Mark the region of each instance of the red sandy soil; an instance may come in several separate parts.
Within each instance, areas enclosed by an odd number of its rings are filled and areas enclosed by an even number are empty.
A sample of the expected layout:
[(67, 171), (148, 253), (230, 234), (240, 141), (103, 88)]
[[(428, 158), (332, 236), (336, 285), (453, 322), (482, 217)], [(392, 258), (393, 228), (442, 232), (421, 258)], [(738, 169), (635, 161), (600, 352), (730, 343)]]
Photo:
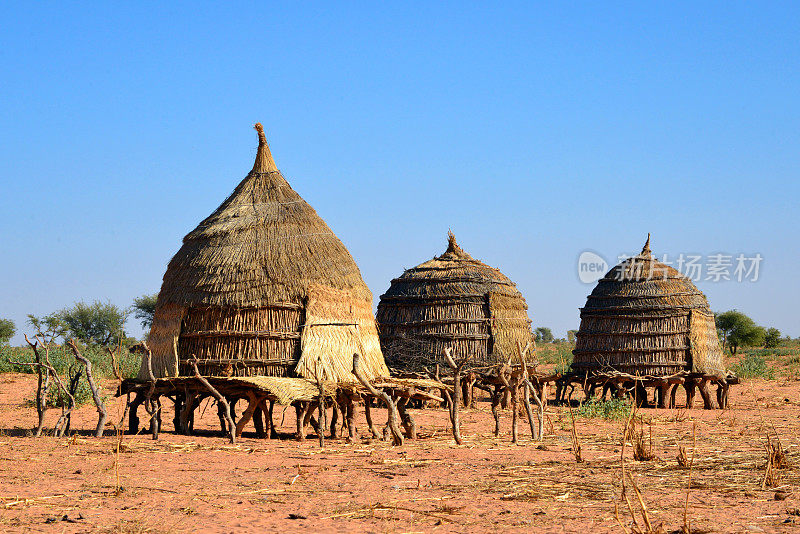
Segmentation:
[[(169, 405), (159, 441), (147, 435), (123, 436), (121, 454), (115, 454), (116, 438), (110, 434), (100, 440), (88, 436), (97, 419), (93, 405), (78, 409), (72, 421), (79, 434), (64, 439), (29, 437), (36, 415), (28, 400), (33, 397), (36, 382), (31, 375), (0, 374), (0, 498), (0, 529), (4, 532), (256, 532), (279, 531), (334, 532), (484, 532), (529, 530), (536, 532), (624, 532), (615, 519), (615, 502), (626, 529), (632, 521), (620, 493), (620, 440), (624, 421), (576, 418), (576, 427), (584, 461), (577, 464), (572, 450), (571, 421), (567, 407), (548, 406), (544, 443), (532, 442), (522, 418), (520, 445), (510, 444), (510, 412), (503, 412), (503, 431), (499, 439), (492, 436), (493, 423), (487, 402), (463, 413), (465, 446), (456, 446), (447, 431), (447, 413), (441, 409), (414, 410), (421, 437), (400, 447), (367, 439), (363, 419), (359, 418), (360, 441), (328, 440), (323, 450), (312, 436), (303, 444), (291, 439), (259, 440), (250, 432), (234, 447), (218, 434), (216, 408), (207, 406), (196, 426), (201, 436), (173, 435)], [(651, 427), (654, 461), (633, 461), (630, 442), (625, 448), (626, 465), (637, 482), (654, 528), (661, 523), (666, 533), (681, 529), (689, 471), (678, 466), (676, 458), (679, 444), (692, 456), (692, 433), (695, 426), (696, 450), (687, 512), (692, 530), (699, 532), (794, 532), (800, 530), (800, 493), (791, 493), (800, 483), (798, 444), (800, 382), (751, 380), (731, 389), (731, 408), (725, 411), (640, 409), (648, 442)], [(777, 431), (791, 465), (782, 471), (781, 487), (763, 489), (766, 433)], [(118, 420), (123, 406), (121, 399), (108, 399), (112, 419)], [(294, 427), (294, 409), (288, 409), (281, 428), (288, 434)], [(58, 409), (47, 413), (50, 428), (58, 415)], [(638, 502), (629, 485), (628, 492), (638, 516)], [(789, 494), (785, 500), (775, 500), (776, 489)]]

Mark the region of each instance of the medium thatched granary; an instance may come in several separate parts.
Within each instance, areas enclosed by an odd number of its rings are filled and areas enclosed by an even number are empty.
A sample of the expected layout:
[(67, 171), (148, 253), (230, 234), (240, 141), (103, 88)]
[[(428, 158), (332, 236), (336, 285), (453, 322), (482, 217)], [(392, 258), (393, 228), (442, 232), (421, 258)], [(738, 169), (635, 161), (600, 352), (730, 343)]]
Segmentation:
[[(202, 374), (222, 376), (295, 376), (315, 379), (317, 368), (326, 380), (352, 380), (352, 354), (360, 352), (363, 371), (369, 377), (389, 375), (381, 353), (372, 307), (372, 297), (351, 255), (318, 214), (293, 190), (276, 167), (260, 124), (255, 124), (259, 141), (254, 167), (222, 205), (184, 238), (182, 247), (170, 261), (162, 285), (149, 338), (155, 377), (170, 377), (189, 374), (187, 360), (196, 355)], [(148, 377), (143, 366), (140, 378)]]
[(443, 254), (404, 272), (402, 276), (391, 281), (390, 287), (380, 299), (376, 316), (379, 324), (381, 345), (388, 364), (399, 369), (414, 370), (439, 359), (445, 347), (452, 347), (454, 357), (470, 356), (475, 363), (490, 365), (507, 359), (518, 352), (517, 342), (525, 346), (531, 339), (530, 321), (525, 300), (514, 284), (498, 270), (475, 259), (459, 247), (453, 234), (449, 233), (448, 249)]
[(641, 253), (624, 261), (612, 269), (598, 282), (581, 311), (581, 322), (577, 336), (572, 369), (578, 373), (605, 371), (616, 371), (633, 375), (666, 376), (682, 371), (712, 375), (725, 374), (722, 354), (712, 313), (705, 297), (690, 280), (675, 269), (655, 259), (650, 250), (650, 235)]

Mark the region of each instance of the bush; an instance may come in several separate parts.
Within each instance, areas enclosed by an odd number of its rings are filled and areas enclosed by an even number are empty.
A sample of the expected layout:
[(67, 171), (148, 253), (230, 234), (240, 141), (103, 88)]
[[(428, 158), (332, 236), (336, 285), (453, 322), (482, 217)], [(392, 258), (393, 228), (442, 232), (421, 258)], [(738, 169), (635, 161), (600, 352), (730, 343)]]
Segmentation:
[(610, 420), (617, 420), (627, 418), (630, 412), (631, 406), (630, 400), (614, 398), (604, 401), (598, 398), (593, 398), (586, 402), (582, 403), (576, 411), (576, 416), (587, 418), (600, 418)]
[[(52, 408), (61, 407), (66, 407), (70, 404), (67, 396), (61, 389), (55, 381), (51, 379), (51, 384), (48, 393), (46, 401), (47, 406)], [(85, 404), (93, 402), (91, 391), (84, 374), (81, 375), (74, 397), (76, 408)], [(69, 388), (69, 378), (61, 377), (65, 387)], [(35, 399), (31, 401), (35, 403)]]
[(775, 378), (775, 369), (767, 365), (765, 358), (756, 354), (746, 353), (738, 363), (732, 366), (732, 369), (737, 376), (741, 378), (762, 378), (772, 380)]
[[(36, 373), (36, 369), (31, 366), (14, 365), (11, 361), (24, 362), (33, 362), (35, 358), (32, 350), (28, 347), (18, 347), (0, 346), (0, 373), (7, 372)], [(114, 378), (110, 356), (105, 348), (88, 346), (80, 349), (83, 355), (92, 362), (93, 375), (98, 379), (107, 379)], [(50, 350), (50, 361), (57, 372), (63, 377), (71, 366), (77, 365), (73, 354), (67, 347), (55, 345)], [(123, 378), (135, 378), (140, 368), (141, 357), (124, 348), (118, 358), (118, 364)]]

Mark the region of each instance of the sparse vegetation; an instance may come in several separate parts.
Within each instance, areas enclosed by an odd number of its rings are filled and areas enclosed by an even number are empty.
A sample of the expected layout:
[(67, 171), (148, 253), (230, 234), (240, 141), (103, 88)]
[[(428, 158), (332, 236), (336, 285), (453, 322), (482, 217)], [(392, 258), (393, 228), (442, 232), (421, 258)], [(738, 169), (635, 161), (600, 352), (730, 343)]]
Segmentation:
[(626, 418), (630, 412), (631, 404), (629, 400), (613, 398), (614, 399), (604, 401), (598, 398), (594, 398), (584, 403), (576, 410), (576, 416), (587, 418), (600, 418), (608, 420), (621, 420)]
[(775, 378), (775, 369), (768, 365), (764, 357), (757, 354), (747, 353), (741, 359), (738, 363), (732, 366), (734, 373), (741, 378), (762, 378), (772, 380)]

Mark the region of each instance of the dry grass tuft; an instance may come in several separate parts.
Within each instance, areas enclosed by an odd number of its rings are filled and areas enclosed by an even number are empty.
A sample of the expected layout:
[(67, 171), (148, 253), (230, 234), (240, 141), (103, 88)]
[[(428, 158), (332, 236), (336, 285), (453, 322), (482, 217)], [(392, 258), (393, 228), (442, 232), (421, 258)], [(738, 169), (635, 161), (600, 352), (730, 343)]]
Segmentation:
[(767, 440), (765, 444), (765, 448), (767, 456), (765, 468), (765, 474), (762, 483), (762, 489), (769, 487), (775, 487), (779, 485), (782, 479), (782, 474), (781, 470), (789, 467), (789, 463), (778, 435), (773, 436), (767, 435)]

